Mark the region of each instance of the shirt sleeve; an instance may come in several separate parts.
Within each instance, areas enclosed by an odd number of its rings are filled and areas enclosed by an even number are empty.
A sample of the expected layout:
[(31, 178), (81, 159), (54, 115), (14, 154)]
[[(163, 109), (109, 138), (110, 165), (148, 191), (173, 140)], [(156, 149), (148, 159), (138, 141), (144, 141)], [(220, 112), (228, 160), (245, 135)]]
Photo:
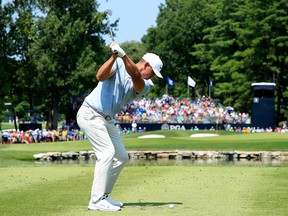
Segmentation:
[(143, 90), (139, 93), (138, 93), (133, 89), (135, 93), (135, 99), (137, 99), (145, 97), (145, 95), (149, 92), (150, 88), (150, 83), (146, 80), (143, 81), (145, 82)]
[(124, 63), (122, 59), (118, 57), (114, 63), (112, 67), (112, 68), (116, 73), (118, 69), (119, 71), (123, 66), (124, 68)]
[[(139, 93), (136, 92), (133, 86), (133, 83), (131, 78), (130, 75), (128, 80), (126, 80), (126, 94), (125, 92), (126, 96), (126, 103), (135, 99), (143, 98), (149, 91), (150, 89), (150, 85), (148, 81), (146, 80), (144, 80), (144, 86), (143, 90)], [(128, 81), (129, 80), (131, 81)]]

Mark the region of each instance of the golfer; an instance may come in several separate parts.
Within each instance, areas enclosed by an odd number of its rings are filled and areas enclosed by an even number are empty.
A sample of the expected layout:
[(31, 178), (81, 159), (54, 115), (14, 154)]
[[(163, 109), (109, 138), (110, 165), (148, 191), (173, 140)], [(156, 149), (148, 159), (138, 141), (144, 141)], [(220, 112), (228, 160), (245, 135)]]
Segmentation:
[(94, 177), (91, 192), (91, 196), (88, 207), (89, 210), (114, 211), (119, 211), (123, 207), (123, 203), (112, 200), (108, 195), (112, 192), (113, 188), (120, 173), (128, 160), (128, 155), (121, 138), (115, 126), (115, 121), (113, 118), (122, 106), (137, 98), (141, 98), (149, 92), (150, 88), (149, 80), (155, 76), (163, 78), (160, 72), (162, 68), (163, 64), (159, 56), (152, 53), (145, 54), (139, 62), (135, 64), (118, 44), (113, 41), (110, 45), (112, 53), (111, 57), (101, 66), (96, 75), (97, 80), (99, 81), (96, 87), (85, 99), (77, 114), (77, 122), (80, 128), (83, 130), (91, 144), (97, 158), (95, 166)]

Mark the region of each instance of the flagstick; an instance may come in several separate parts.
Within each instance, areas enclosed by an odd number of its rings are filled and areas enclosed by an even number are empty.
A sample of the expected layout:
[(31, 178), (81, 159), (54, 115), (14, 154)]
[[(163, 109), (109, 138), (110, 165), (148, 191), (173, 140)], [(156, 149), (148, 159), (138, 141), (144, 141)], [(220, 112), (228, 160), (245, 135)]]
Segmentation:
[(187, 83), (187, 96), (189, 99), (189, 85)]
[(166, 84), (166, 93), (168, 96), (168, 84)]
[(211, 87), (209, 82), (209, 98), (211, 98)]

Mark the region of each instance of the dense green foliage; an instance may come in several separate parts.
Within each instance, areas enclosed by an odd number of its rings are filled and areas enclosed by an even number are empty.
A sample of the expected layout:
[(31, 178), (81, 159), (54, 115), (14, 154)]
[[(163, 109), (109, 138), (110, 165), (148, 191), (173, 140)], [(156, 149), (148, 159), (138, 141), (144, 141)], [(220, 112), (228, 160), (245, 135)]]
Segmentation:
[[(87, 94), (95, 85), (95, 72), (97, 68), (107, 58), (108, 50), (101, 36), (108, 33), (108, 28), (107, 15), (103, 12), (97, 12), (98, 5), (94, 0), (76, 1), (54, 1), (56, 0), (42, 1), (26, 0), (24, 1), (16, 1), (8, 4), (1, 8), (1, 29), (2, 35), (1, 46), (3, 47), (1, 55), (1, 76), (5, 77), (1, 81), (6, 85), (0, 86), (3, 88), (1, 100), (12, 102), (14, 110), (21, 120), (31, 120), (25, 118), (25, 112), (36, 116), (38, 111), (44, 114), (44, 118), (47, 122), (47, 128), (57, 128), (58, 113), (65, 113), (68, 117), (71, 112), (73, 106), (71, 98), (75, 98)], [(117, 25), (117, 22), (111, 24), (112, 27)]]
[[(191, 76), (197, 82), (195, 92), (197, 96), (208, 95), (209, 78), (213, 80), (213, 87), (212, 98), (219, 98), (223, 104), (232, 106), (237, 110), (251, 113), (252, 93), (251, 84), (255, 82), (276, 82), (277, 121), (287, 119), (288, 91), (287, 87), (288, 41), (288, 4), (286, 0), (257, 1), (249, 0), (232, 1), (228, 0), (206, 0), (199, 1), (167, 0), (165, 5), (161, 5), (156, 27), (150, 28), (147, 35), (143, 38), (148, 50), (152, 50), (160, 54), (165, 61), (164, 74), (172, 78), (176, 83), (175, 87), (168, 91), (174, 95), (185, 97), (187, 86), (187, 76)], [(157, 80), (156, 85), (153, 89), (155, 95), (164, 92), (165, 83)]]
[[(169, 87), (169, 93), (176, 97), (187, 97), (187, 76), (191, 76), (197, 83), (189, 97), (208, 95), (209, 79), (213, 81), (212, 97), (220, 99), (222, 104), (233, 106), (237, 111), (251, 113), (252, 95), (251, 86), (252, 82), (276, 82), (276, 100), (277, 122), (287, 119), (288, 115), (287, 107), (288, 103), (288, 79), (287, 74), (288, 54), (288, 4), (286, 0), (240, 0), (236, 1), (224, 0), (166, 0), (165, 4), (159, 5), (159, 13), (156, 21), (157, 25), (148, 29), (148, 33), (144, 35), (141, 42), (125, 42), (122, 46), (135, 62), (146, 52), (154, 52), (160, 55), (164, 63), (163, 73), (164, 77), (168, 76), (176, 83), (174, 87)], [(101, 2), (90, 0), (66, 0), (62, 1), (52, 0), (23, 0), (10, 3), (0, 7), (0, 111), (0, 122), (3, 118), (4, 102), (11, 102), (14, 113), (22, 120), (28, 120), (30, 116), (42, 113), (48, 128), (56, 128), (59, 113), (65, 114), (67, 120), (75, 119), (75, 112), (77, 108), (77, 98), (86, 96), (96, 84), (95, 72), (109, 55), (109, 50), (101, 36), (109, 33), (109, 25), (116, 31), (118, 20), (109, 24), (106, 14), (97, 10)], [(164, 94), (166, 82), (162, 79), (154, 79), (154, 86), (148, 97), (158, 97)]]

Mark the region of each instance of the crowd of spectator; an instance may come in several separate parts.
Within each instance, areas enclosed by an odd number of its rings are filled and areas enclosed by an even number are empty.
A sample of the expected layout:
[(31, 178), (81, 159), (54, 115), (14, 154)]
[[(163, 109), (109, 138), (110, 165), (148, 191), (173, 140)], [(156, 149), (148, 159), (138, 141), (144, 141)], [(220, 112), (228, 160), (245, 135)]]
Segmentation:
[[(158, 123), (199, 124), (221, 124), (225, 125), (225, 130), (229, 131), (233, 131), (241, 133), (252, 133), (275, 132), (288, 132), (288, 128), (285, 124), (283, 127), (277, 127), (273, 130), (272, 128), (238, 127), (230, 126), (234, 124), (250, 124), (251, 122), (250, 114), (237, 112), (231, 107), (225, 107), (218, 102), (204, 96), (198, 99), (176, 99), (167, 95), (163, 95), (162, 98), (150, 99), (145, 98), (133, 101), (130, 103), (125, 105), (121, 111), (116, 114), (115, 119), (117, 123), (118, 129), (120, 135), (143, 132), (146, 131), (146, 128), (137, 127), (137, 123)], [(41, 129), (22, 131), (24, 130), (0, 130), (0, 143), (4, 144), (21, 143), (35, 143), (46, 142), (69, 141), (86, 139), (85, 134), (80, 130), (75, 127), (66, 128), (62, 123), (62, 128), (55, 130), (39, 130)], [(131, 123), (131, 128), (121, 128), (120, 123)], [(199, 130), (196, 125), (192, 130)], [(216, 130), (213, 126), (209, 130)]]
[(12, 129), (14, 130), (6, 130), (0, 131), (0, 140), (2, 144), (27, 143), (25, 144), (36, 143), (47, 142), (68, 141), (81, 140), (86, 138), (84, 133), (80, 130), (76, 129), (66, 130), (68, 129), (46, 130), (47, 129), (41, 130), (40, 129), (23, 131)]
[(281, 133), (287, 133), (288, 131), (288, 129), (285, 124), (281, 127), (276, 127), (273, 131), (272, 127), (265, 128), (259, 127), (246, 127), (240, 128), (242, 127), (234, 127), (234, 128), (230, 126), (229, 128), (229, 126), (225, 128), (228, 131), (230, 131), (242, 133), (268, 133), (272, 132)]
[(215, 123), (224, 124), (228, 123), (233, 124), (251, 124), (251, 119), (249, 113), (237, 113), (231, 106), (225, 107), (216, 101), (216, 102), (210, 98), (204, 96), (198, 99), (193, 100), (191, 99), (176, 99), (171, 96), (167, 95), (163, 95), (162, 98), (150, 99), (144, 98), (139, 100), (135, 100), (130, 103), (125, 105), (123, 109), (115, 116), (117, 121), (121, 123), (131, 123), (134, 121), (138, 122), (153, 123), (191, 123), (189, 124), (197, 123)]

